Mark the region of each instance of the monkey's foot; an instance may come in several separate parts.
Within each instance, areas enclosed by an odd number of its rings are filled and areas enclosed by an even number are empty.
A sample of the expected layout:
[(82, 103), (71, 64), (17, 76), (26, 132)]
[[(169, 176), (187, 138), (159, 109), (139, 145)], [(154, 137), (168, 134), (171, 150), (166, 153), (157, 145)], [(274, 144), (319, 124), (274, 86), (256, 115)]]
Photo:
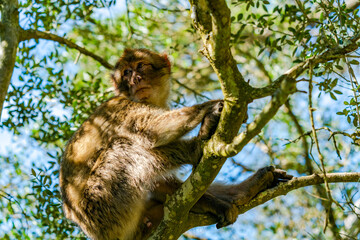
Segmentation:
[(271, 188), (276, 186), (281, 182), (286, 182), (292, 179), (293, 177), (293, 176), (286, 173), (286, 171), (279, 169), (275, 169), (275, 167), (271, 166), (267, 167), (266, 166), (267, 171), (271, 172), (273, 176), (273, 180), (272, 181), (268, 187)]
[(223, 212), (224, 213), (219, 215), (220, 218), (216, 226), (218, 229), (229, 225), (234, 223), (236, 220), (238, 216), (238, 210), (235, 204), (228, 203), (227, 202), (226, 207), (223, 211)]

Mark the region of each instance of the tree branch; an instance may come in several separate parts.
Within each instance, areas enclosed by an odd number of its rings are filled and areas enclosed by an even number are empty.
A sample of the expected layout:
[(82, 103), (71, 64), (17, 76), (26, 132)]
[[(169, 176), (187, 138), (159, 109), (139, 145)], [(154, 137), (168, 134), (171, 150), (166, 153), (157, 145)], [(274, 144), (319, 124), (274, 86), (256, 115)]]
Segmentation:
[(18, 32), (18, 1), (16, 0), (4, 0), (1, 11), (1, 19), (2, 21), (0, 27), (0, 123), (1, 121), (1, 115), (5, 99), (12, 75), (15, 64), (19, 33)]
[[(275, 81), (275, 85), (280, 85), (280, 89), (271, 88), (271, 91), (276, 90), (271, 100), (265, 107), (262, 112), (258, 115), (252, 123), (248, 125), (246, 131), (235, 137), (231, 144), (223, 144), (219, 147), (218, 143), (210, 141), (211, 146), (211, 150), (223, 157), (228, 157), (236, 155), (253, 137), (260, 133), (261, 129), (270, 121), (277, 111), (285, 102), (290, 94), (296, 92), (295, 79), (307, 69), (310, 65), (314, 66), (317, 64), (327, 62), (341, 57), (350, 52), (354, 51), (358, 48), (357, 41), (360, 37), (360, 34), (351, 40), (345, 47), (336, 49), (330, 49), (321, 55), (312, 57), (289, 70)], [(256, 97), (257, 91), (262, 92), (259, 89), (253, 93), (252, 96)], [(273, 84), (269, 86), (273, 86)]]
[(108, 69), (109, 69), (113, 70), (114, 66), (106, 61), (106, 60), (90, 51), (72, 42), (72, 41), (54, 34), (46, 32), (35, 30), (30, 29), (28, 30), (21, 29), (20, 32), (20, 37), (19, 41), (23, 41), (33, 39), (42, 39), (51, 40), (65, 45), (70, 48), (76, 49), (77, 50), (81, 53), (92, 58)]
[(231, 22), (230, 15), (230, 10), (224, 0), (204, 0), (198, 1), (190, 0), (192, 13), (193, 22), (203, 41), (204, 47), (201, 51), (207, 58), (218, 77), (224, 97), (224, 108), (215, 138), (221, 139), (223, 141), (230, 142), (237, 133), (246, 115), (247, 105), (251, 96), (248, 95), (250, 87), (245, 81), (238, 69), (237, 64), (231, 53), (230, 46), (230, 35), (231, 31), (230, 26)]
[(282, 81), (280, 87), (274, 94), (271, 100), (264, 108), (260, 114), (256, 117), (254, 121), (247, 126), (246, 130), (239, 135), (235, 137), (231, 144), (226, 144), (222, 143), (222, 146), (215, 142), (210, 141), (212, 151), (215, 151), (215, 154), (219, 154), (219, 156), (226, 157), (233, 156), (240, 152), (245, 145), (262, 130), (265, 125), (274, 117), (278, 110), (285, 102), (290, 94), (296, 92), (296, 84), (295, 79), (291, 77), (293, 75), (290, 75)]
[[(249, 98), (246, 94), (248, 86), (238, 69), (230, 50), (230, 10), (227, 6), (225, 0), (202, 0), (198, 1), (190, 0), (194, 25), (197, 29), (201, 36), (204, 44), (204, 48), (202, 52), (208, 59), (219, 79), (225, 99), (224, 107), (218, 129), (213, 138), (222, 139), (218, 141), (230, 142), (237, 133), (246, 115), (247, 104)], [(192, 174), (178, 190), (178, 191), (169, 198), (164, 207), (164, 218), (150, 238), (151, 239), (161, 239), (178, 238), (185, 230), (188, 214), (192, 207), (204, 193), (218, 173), (226, 159), (215, 155), (209, 152), (204, 156)], [(192, 186), (202, 186), (197, 189)]]
[[(238, 205), (239, 215), (244, 213), (255, 207), (260, 205), (272, 199), (281, 195), (285, 195), (289, 192), (303, 187), (321, 184), (325, 183), (323, 174), (313, 174), (313, 175), (295, 178), (285, 183), (281, 183), (277, 186), (273, 188), (265, 190), (257, 195), (257, 196), (247, 203), (242, 205)], [(202, 213), (190, 213), (188, 222), (187, 229), (190, 229), (194, 227), (201, 226), (211, 225), (217, 223), (217, 219), (210, 214)], [(352, 173), (327, 173), (326, 175), (328, 183), (349, 182), (360, 182), (360, 172), (354, 172)]]
[(261, 88), (252, 88), (252, 99), (257, 99), (265, 97), (273, 94), (279, 87), (282, 81), (286, 78), (291, 77), (295, 79), (302, 74), (305, 70), (309, 68), (310, 62), (314, 67), (318, 64), (323, 63), (341, 58), (342, 58), (347, 54), (354, 51), (358, 48), (357, 42), (360, 38), (360, 34), (352, 38), (344, 47), (340, 48), (333, 49), (329, 49), (323, 53), (317, 56), (308, 59), (298, 64), (292, 68), (282, 75), (271, 84), (265, 87)]
[(355, 9), (360, 6), (360, 1), (358, 0), (346, 0), (345, 2), (347, 10), (348, 9)]
[(246, 114), (247, 105), (255, 96), (259, 97), (261, 90), (250, 87), (245, 81), (239, 71), (230, 50), (230, 11), (224, 0), (190, 0), (194, 25), (202, 38), (204, 45), (202, 52), (208, 59), (219, 79), (225, 99), (224, 107), (218, 127), (214, 135), (204, 147), (204, 155), (196, 168), (180, 188), (166, 202), (164, 208), (164, 218), (153, 234), (149, 239), (176, 239), (186, 230), (189, 219), (189, 211), (202, 195), (218, 173), (227, 157), (235, 155), (255, 136), (259, 133), (265, 125), (269, 122), (291, 94), (296, 91), (296, 78), (307, 69), (310, 62), (313, 66), (318, 63), (329, 61), (338, 58), (338, 54), (344, 54), (357, 48), (356, 39), (345, 49), (328, 50), (320, 56), (311, 58), (297, 65), (285, 73), (273, 84), (271, 89), (264, 87), (262, 92), (266, 92), (266, 96), (273, 95), (271, 100), (256, 119), (248, 126), (246, 131), (235, 137)]

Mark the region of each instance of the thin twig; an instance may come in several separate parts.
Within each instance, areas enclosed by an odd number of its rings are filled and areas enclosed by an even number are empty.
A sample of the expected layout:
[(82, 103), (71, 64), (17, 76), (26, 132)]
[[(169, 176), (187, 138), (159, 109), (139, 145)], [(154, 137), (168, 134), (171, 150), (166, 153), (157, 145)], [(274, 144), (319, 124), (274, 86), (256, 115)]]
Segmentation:
[(128, 39), (131, 39), (134, 33), (134, 31), (131, 24), (130, 17), (129, 2), (129, 0), (127, 0), (125, 1), (126, 7), (127, 16), (126, 20), (128, 25), (129, 31), (130, 35), (129, 33)]
[(309, 80), (309, 110), (310, 118), (312, 129), (312, 133), (317, 150), (318, 154), (318, 157), (320, 161), (321, 167), (321, 169), (324, 175), (324, 179), (325, 187), (330, 203), (328, 206), (326, 217), (324, 225), (324, 232), (326, 229), (328, 224), (329, 218), (330, 209), (333, 202), (338, 205), (342, 210), (344, 208), (343, 207), (333, 199), (329, 185), (327, 179), (325, 166), (324, 162), (324, 158), (321, 152), (315, 128), (313, 113), (314, 110), (312, 106), (312, 92), (313, 84), (312, 86), (313, 69), (311, 64), (310, 63), (309, 72), (310, 77)]
[(145, 1), (144, 0), (144, 4), (145, 4), (152, 7), (158, 9), (156, 10), (171, 12), (177, 13), (181, 13), (185, 11), (190, 11), (190, 9), (184, 8), (183, 10), (181, 9), (168, 9), (164, 7), (159, 7), (149, 2)]
[(182, 87), (183, 87), (196, 95), (206, 99), (209, 100), (210, 100), (210, 98), (204, 95), (189, 87), (182, 83), (176, 79), (172, 78), (173, 82), (174, 81)]
[(285, 108), (288, 114), (295, 124), (295, 126), (300, 135), (304, 136), (299, 138), (302, 138), (303, 154), (307, 168), (311, 175), (314, 172), (312, 164), (308, 154), (309, 150), (309, 146), (304, 134), (304, 131), (297, 118), (293, 112), (292, 111), (291, 106), (289, 101), (288, 99), (285, 103)]

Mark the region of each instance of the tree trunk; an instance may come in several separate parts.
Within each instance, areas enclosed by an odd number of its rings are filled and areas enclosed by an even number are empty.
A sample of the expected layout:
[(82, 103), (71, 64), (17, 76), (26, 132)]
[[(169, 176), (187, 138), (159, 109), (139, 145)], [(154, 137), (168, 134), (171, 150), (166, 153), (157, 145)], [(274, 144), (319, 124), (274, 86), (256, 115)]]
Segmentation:
[(18, 46), (18, 30), (19, 26), (18, 11), (18, 4), (17, 0), (4, 0), (0, 5), (1, 16), (0, 31), (0, 122), (1, 120), (1, 114), (3, 106), (5, 99), (12, 75), (15, 64), (17, 48)]

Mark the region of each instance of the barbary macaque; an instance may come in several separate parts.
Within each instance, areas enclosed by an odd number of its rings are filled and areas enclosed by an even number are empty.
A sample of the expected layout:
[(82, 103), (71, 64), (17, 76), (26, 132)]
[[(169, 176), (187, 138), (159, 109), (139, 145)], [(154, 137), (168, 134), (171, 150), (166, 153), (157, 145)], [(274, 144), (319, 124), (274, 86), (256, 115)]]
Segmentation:
[[(115, 240), (146, 239), (152, 230), (158, 225), (163, 215), (163, 205), (167, 194), (172, 194), (182, 183), (173, 176), (172, 170), (183, 164), (196, 165), (202, 156), (202, 142), (210, 138), (217, 126), (223, 103), (223, 100), (214, 100), (189, 107), (173, 110), (168, 110), (168, 101), (170, 89), (169, 79), (171, 66), (167, 56), (143, 49), (127, 49), (116, 64), (112, 79), (117, 95), (98, 107), (92, 115), (85, 121), (68, 142), (62, 159), (60, 171), (60, 182), (64, 211), (67, 218), (78, 224), (88, 237), (95, 240)], [(261, 169), (245, 181), (237, 185), (228, 186), (213, 184), (193, 208), (193, 212), (208, 212), (218, 218), (218, 228), (235, 222), (238, 214), (234, 202), (247, 202), (261, 191), (275, 184), (281, 179), (292, 178), (283, 171), (269, 167)], [(184, 135), (196, 127), (202, 123), (199, 135), (190, 139), (182, 139)]]

